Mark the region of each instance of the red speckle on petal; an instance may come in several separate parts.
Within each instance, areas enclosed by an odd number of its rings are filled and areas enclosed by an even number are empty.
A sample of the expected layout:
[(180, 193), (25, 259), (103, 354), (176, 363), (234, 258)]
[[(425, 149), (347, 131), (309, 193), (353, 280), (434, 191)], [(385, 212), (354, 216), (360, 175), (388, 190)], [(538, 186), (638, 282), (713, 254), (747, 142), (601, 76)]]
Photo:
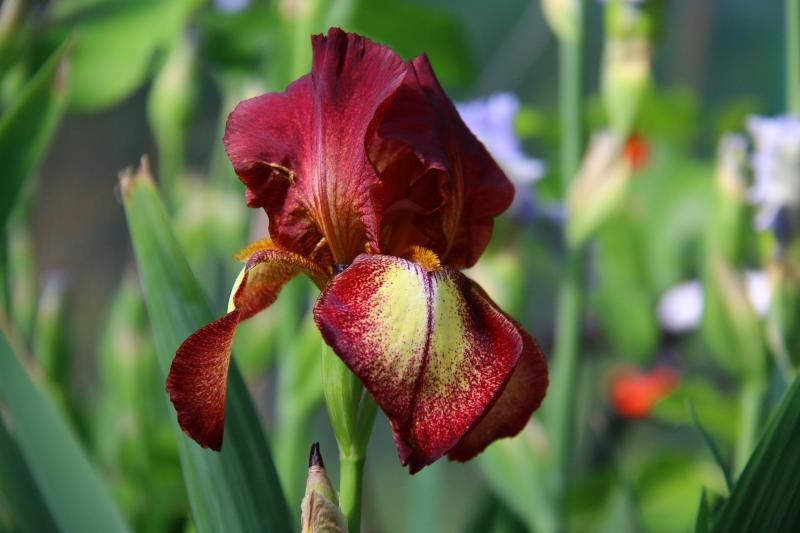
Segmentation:
[(389, 419), (401, 461), (413, 473), (451, 451), (453, 458), (464, 460), (480, 452), (491, 441), (518, 433), (541, 400), (547, 385), (546, 364), (534, 341), (498, 308), (478, 285), (456, 270), (446, 267), (430, 270), (415, 262), (391, 256), (362, 255), (326, 287), (315, 306), (314, 315), (324, 339), (360, 379)]

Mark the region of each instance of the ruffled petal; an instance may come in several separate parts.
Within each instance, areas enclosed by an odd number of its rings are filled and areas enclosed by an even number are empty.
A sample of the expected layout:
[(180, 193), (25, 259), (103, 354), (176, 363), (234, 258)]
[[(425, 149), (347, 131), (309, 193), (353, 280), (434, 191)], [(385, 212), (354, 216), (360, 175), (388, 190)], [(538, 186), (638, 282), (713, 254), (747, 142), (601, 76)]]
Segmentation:
[(275, 249), (263, 249), (254, 253), (247, 262), (242, 280), (233, 297), (233, 309), (221, 318), (199, 329), (184, 341), (178, 349), (171, 365), (166, 387), (177, 413), (180, 426), (188, 435), (202, 446), (220, 451), (223, 437), (228, 370), (234, 333), (238, 324), (272, 304), (283, 286), (297, 274), (303, 271), (321, 286), (328, 275), (314, 264), (295, 254)]
[[(527, 340), (513, 321), (506, 317), (476, 284), (455, 270), (426, 261), (419, 263), (391, 256), (361, 255), (326, 287), (315, 306), (315, 318), (325, 340), (360, 379), (390, 420), (402, 463), (413, 473), (450, 451), (481, 418), (505, 387), (526, 348)], [(498, 404), (517, 410), (518, 403), (527, 407), (536, 403), (520, 396), (543, 394), (538, 390), (526, 391), (514, 383), (512, 400)], [(492, 424), (498, 431), (496, 438), (509, 433), (503, 424)], [(476, 440), (482, 446), (485, 437)]]
[(474, 264), (489, 242), (493, 227), (493, 219), (511, 205), (515, 188), (488, 152), (464, 124), (458, 112), (437, 81), (427, 57), (421, 55), (408, 65), (408, 71), (402, 85), (388, 107), (373, 135), (366, 141), (370, 158), (383, 177), (383, 216), (381, 231), (384, 252), (403, 255), (411, 244), (432, 249), (446, 265), (456, 268), (466, 268)]
[(328, 250), (336, 263), (347, 263), (364, 250), (364, 243), (369, 242), (376, 251), (380, 246), (377, 238), (379, 210), (372, 189), (379, 186), (379, 177), (367, 157), (364, 144), (370, 126), (382, 113), (384, 103), (402, 83), (407, 67), (392, 50), (361, 37), (332, 28), (326, 36), (312, 36), (313, 60), (312, 72), (291, 84), (284, 93), (271, 93), (241, 102), (228, 119), (224, 143), (235, 170), (247, 187), (248, 206), (265, 208), (270, 218), (270, 236), (281, 247), (322, 262), (328, 258), (310, 255)]

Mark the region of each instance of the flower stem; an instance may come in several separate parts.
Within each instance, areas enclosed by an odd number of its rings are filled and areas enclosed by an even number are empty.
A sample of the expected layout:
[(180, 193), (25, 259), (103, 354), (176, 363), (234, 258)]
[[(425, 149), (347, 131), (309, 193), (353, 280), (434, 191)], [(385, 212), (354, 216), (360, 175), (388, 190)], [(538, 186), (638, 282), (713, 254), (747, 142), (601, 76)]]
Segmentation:
[(571, 251), (567, 259), (567, 269), (563, 280), (560, 285), (557, 298), (557, 317), (552, 375), (553, 379), (550, 389), (548, 417), (551, 443), (556, 471), (556, 485), (562, 495), (566, 483), (572, 451), (575, 403), (575, 383), (577, 379), (581, 307), (581, 289), (582, 255), (579, 251)]
[(340, 507), (347, 520), (349, 533), (359, 533), (360, 529), (361, 515), (361, 503), (363, 487), (363, 473), (365, 461), (365, 457), (349, 457), (342, 454), (340, 457), (340, 488), (339, 493), (340, 503)]
[(328, 415), (340, 451), (340, 506), (348, 522), (349, 532), (354, 533), (360, 532), (361, 514), (361, 501), (364, 463), (366, 458), (366, 449), (372, 430), (377, 409), (376, 405), (370, 394), (366, 391), (360, 381), (334, 353), (327, 345), (323, 345), (322, 363), (323, 389)]
[[(553, 453), (555, 498), (558, 503), (557, 515), (561, 515), (565, 498), (569, 467), (571, 463), (575, 402), (575, 384), (577, 376), (581, 311), (582, 271), (583, 254), (581, 249), (568, 249), (566, 270), (558, 291), (556, 325), (552, 377), (546, 414)], [(582, 56), (582, 0), (577, 0), (578, 14), (574, 39), (561, 39), (559, 46), (559, 106), (561, 130), (560, 149), (560, 166), (562, 189), (565, 197), (579, 166), (581, 149), (581, 86)]]
[(561, 128), (560, 151), (560, 163), (562, 190), (566, 192), (579, 167), (581, 147), (581, 97), (582, 41), (580, 35), (573, 41), (561, 41), (559, 55), (559, 113)]
[(800, 115), (800, 0), (785, 0), (786, 60), (786, 107), (788, 112), (796, 115)]

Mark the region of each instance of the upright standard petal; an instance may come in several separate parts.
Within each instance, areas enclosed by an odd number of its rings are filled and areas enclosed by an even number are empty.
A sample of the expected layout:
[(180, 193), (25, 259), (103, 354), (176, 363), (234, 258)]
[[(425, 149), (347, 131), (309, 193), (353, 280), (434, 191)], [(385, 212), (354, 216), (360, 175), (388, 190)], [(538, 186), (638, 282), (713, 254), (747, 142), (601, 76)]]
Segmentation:
[(167, 390), (177, 412), (179, 424), (185, 432), (202, 446), (219, 451), (222, 444), (225, 412), (227, 377), (234, 333), (238, 324), (272, 304), (283, 286), (298, 273), (305, 272), (321, 287), (327, 274), (314, 264), (295, 254), (275, 249), (264, 249), (254, 253), (247, 262), (241, 282), (232, 298), (233, 308), (226, 315), (196, 331), (181, 344), (172, 363), (167, 381)]
[(322, 263), (331, 260), (344, 265), (364, 250), (364, 243), (369, 242), (376, 251), (380, 249), (377, 235), (380, 206), (375, 204), (377, 194), (372, 190), (379, 186), (379, 176), (366, 155), (365, 140), (374, 123), (379, 120), (387, 101), (402, 83), (407, 67), (392, 50), (362, 37), (333, 28), (326, 36), (312, 37), (313, 63), (312, 72), (291, 84), (284, 93), (271, 93), (241, 102), (228, 119), (224, 143), (235, 170), (247, 187), (248, 206), (265, 208), (269, 216), (271, 238), (282, 247)]
[[(526, 350), (527, 339), (515, 323), (503, 314), (477, 285), (454, 269), (439, 266), (435, 260), (424, 257), (420, 263), (391, 256), (361, 255), (323, 291), (315, 308), (315, 318), (325, 340), (361, 380), (390, 420), (401, 460), (413, 473), (454, 449), (461, 440), (489, 411), (507, 385)], [(514, 397), (508, 405), (524, 404), (526, 420), (543, 392), (514, 385)], [(518, 430), (515, 423), (513, 428), (500, 427), (476, 440), (467, 451), (476, 453), (495, 438), (509, 435), (512, 429)], [(537, 387), (542, 381), (522, 379), (526, 386)], [(518, 401), (517, 395), (538, 397), (535, 401)]]
[(404, 256), (407, 246), (416, 245), (431, 249), (441, 258), (443, 263), (454, 268), (465, 268), (474, 264), (489, 242), (493, 227), (493, 219), (509, 207), (514, 197), (514, 187), (486, 149), (467, 128), (455, 107), (438, 83), (427, 57), (421, 56), (410, 63), (402, 86), (389, 104), (375, 131), (375, 135), (366, 141), (370, 157), (383, 178), (382, 198), (384, 209), (381, 231), (385, 252)]

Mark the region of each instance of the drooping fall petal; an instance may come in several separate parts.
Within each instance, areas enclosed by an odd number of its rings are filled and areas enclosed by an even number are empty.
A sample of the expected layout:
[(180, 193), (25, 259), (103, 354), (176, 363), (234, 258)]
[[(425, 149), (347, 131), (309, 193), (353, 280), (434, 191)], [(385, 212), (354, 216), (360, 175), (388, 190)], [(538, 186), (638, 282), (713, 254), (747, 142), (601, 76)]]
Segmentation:
[(327, 274), (312, 263), (295, 254), (275, 249), (264, 249), (254, 253), (247, 262), (242, 280), (232, 299), (233, 309), (221, 318), (201, 328), (185, 340), (178, 349), (171, 366), (167, 381), (167, 390), (177, 412), (179, 424), (185, 432), (202, 446), (220, 451), (223, 437), (227, 378), (234, 333), (238, 324), (272, 304), (275, 300), (281, 288), (298, 273), (304, 272), (321, 286)]
[[(270, 93), (241, 102), (230, 116), (227, 124), (224, 143), (235, 170), (247, 187), (247, 202), (252, 207), (264, 207), (269, 215), (271, 238), (284, 248), (309, 257), (324, 237), (336, 263), (347, 263), (364, 249), (365, 240), (378, 250), (377, 234), (379, 206), (375, 204), (371, 189), (379, 186), (379, 176), (368, 160), (364, 145), (368, 130), (381, 113), (383, 103), (396, 91), (405, 76), (406, 66), (392, 50), (361, 37), (333, 28), (326, 37), (320, 35), (312, 37), (313, 61), (312, 72), (291, 84), (284, 93)], [(326, 258), (313, 258), (321, 262)]]
[(474, 265), (491, 238), (494, 218), (511, 206), (514, 194), (514, 187), (483, 145), (466, 126), (457, 110), (438, 82), (426, 56), (419, 56), (410, 63), (407, 76), (377, 127), (374, 138), (367, 140), (370, 157), (384, 178), (383, 198), (384, 210), (381, 231), (388, 253), (403, 254), (408, 245), (422, 246), (433, 250), (447, 266), (465, 268)]
[[(530, 372), (523, 366), (519, 384), (515, 380), (506, 387), (523, 356), (530, 365), (530, 345), (516, 323), (506, 317), (476, 284), (455, 270), (427, 261), (419, 263), (391, 256), (361, 255), (323, 290), (315, 308), (315, 318), (325, 340), (361, 380), (390, 420), (401, 460), (413, 473), (452, 450), (477, 422), (481, 430), (466, 443), (458, 458), (477, 453), (490, 441), (522, 429), (518, 422), (523, 415), (525, 421), (540, 400), (544, 391), (533, 388), (546, 383), (546, 377), (530, 377)], [(488, 412), (496, 399), (498, 407), (508, 408), (513, 420), (509, 425), (502, 422), (503, 414)], [(511, 393), (508, 400), (497, 399), (504, 387)], [(532, 368), (545, 373), (544, 365), (537, 361)], [(485, 413), (487, 426), (478, 422)]]
[(523, 341), (523, 350), (518, 363), (506, 385), (494, 402), (478, 422), (474, 425), (454, 448), (447, 453), (450, 460), (467, 461), (482, 451), (496, 439), (516, 435), (523, 429), (529, 420), (532, 412), (538, 409), (545, 395), (548, 385), (548, 375), (546, 358), (533, 337), (526, 333), (517, 322), (513, 321)]

